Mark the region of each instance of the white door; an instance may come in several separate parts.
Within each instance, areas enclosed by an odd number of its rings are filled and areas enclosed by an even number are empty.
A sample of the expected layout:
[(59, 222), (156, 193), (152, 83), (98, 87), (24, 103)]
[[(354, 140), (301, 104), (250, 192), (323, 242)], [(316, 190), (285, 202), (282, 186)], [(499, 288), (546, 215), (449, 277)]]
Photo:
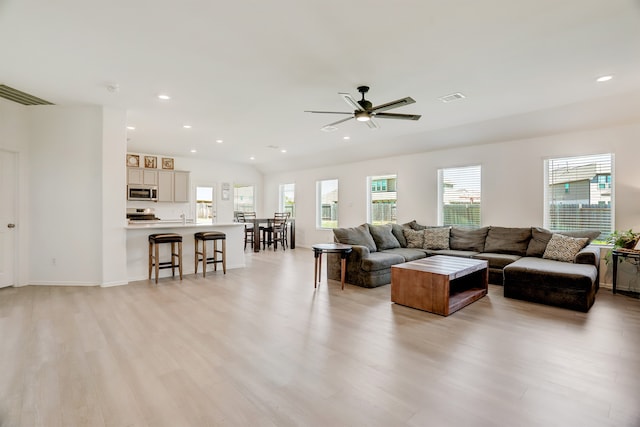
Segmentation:
[(16, 232), (16, 217), (15, 212), (16, 198), (16, 174), (17, 170), (16, 163), (16, 154), (0, 150), (0, 199), (2, 202), (0, 204), (0, 287), (11, 286), (15, 284), (15, 270)]

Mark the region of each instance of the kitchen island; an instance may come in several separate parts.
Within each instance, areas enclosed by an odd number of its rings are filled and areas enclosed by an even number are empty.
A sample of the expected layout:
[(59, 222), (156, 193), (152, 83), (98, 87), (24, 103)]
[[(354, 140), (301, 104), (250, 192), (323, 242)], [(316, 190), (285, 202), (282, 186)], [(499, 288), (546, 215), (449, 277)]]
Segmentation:
[[(180, 221), (132, 221), (126, 226), (127, 234), (126, 241), (127, 255), (127, 277), (129, 281), (148, 280), (148, 235), (156, 233), (176, 233), (183, 236), (182, 252), (183, 264), (183, 275), (195, 273), (194, 234), (198, 232), (219, 231), (226, 234), (226, 269), (245, 268), (244, 249), (244, 225), (236, 222), (207, 224), (184, 223)], [(169, 248), (163, 247), (169, 245), (161, 245), (160, 260), (169, 259)], [(171, 269), (160, 270), (160, 278), (171, 276)], [(223, 275), (219, 268), (217, 274)], [(216, 276), (207, 274), (207, 278)]]

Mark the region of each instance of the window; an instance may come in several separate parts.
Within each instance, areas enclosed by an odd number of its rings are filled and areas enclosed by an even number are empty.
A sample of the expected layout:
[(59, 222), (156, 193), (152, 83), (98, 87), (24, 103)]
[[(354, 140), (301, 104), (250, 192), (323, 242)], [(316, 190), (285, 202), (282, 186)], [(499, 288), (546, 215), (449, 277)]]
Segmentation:
[(439, 169), (438, 174), (439, 196), (439, 216), (438, 221), (440, 225), (480, 226), (481, 222), (481, 165), (475, 166)]
[(291, 218), (295, 218), (295, 184), (281, 184), (279, 187), (279, 206), (280, 212), (285, 212), (289, 213)]
[(214, 196), (214, 188), (212, 187), (196, 186), (196, 223), (211, 223), (215, 221)]
[(396, 223), (396, 210), (397, 194), (396, 190), (397, 180), (397, 175), (384, 175), (382, 176), (372, 176), (368, 177), (370, 191), (368, 195), (368, 222), (375, 224)]
[(317, 181), (317, 219), (316, 223), (318, 228), (333, 228), (338, 227), (338, 182), (338, 179)]
[(613, 204), (612, 154), (602, 154), (573, 157), (555, 158), (545, 160), (545, 214), (544, 225), (552, 231), (564, 231), (584, 229), (601, 230), (600, 239), (605, 239), (613, 230), (612, 214)]
[(254, 185), (234, 185), (234, 211), (241, 212), (255, 212), (256, 208), (254, 198)]

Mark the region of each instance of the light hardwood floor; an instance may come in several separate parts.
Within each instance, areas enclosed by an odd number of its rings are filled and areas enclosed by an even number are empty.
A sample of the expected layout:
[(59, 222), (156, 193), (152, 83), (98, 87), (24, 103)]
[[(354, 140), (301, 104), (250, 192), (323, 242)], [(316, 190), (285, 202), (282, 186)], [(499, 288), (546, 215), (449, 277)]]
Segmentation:
[(373, 426), (640, 426), (640, 301), (601, 289), (590, 312), (586, 314), (503, 298), (501, 287), (490, 285), (489, 295), (447, 318), (390, 303), (390, 286), (367, 289), (326, 281), (326, 274), (317, 291), (313, 287), (313, 253), (302, 249), (247, 254), (248, 268), (186, 277), (183, 281), (162, 278), (158, 285), (145, 281), (115, 288), (35, 287), (0, 289), (0, 425), (5, 426)]

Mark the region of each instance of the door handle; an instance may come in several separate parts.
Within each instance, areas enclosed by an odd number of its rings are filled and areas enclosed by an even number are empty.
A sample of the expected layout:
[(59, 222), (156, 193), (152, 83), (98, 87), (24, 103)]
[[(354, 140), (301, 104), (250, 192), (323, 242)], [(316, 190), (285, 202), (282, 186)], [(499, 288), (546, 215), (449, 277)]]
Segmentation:
[(11, 228), (15, 228), (15, 224), (11, 223), (10, 223), (6, 225), (8, 226), (6, 227)]

